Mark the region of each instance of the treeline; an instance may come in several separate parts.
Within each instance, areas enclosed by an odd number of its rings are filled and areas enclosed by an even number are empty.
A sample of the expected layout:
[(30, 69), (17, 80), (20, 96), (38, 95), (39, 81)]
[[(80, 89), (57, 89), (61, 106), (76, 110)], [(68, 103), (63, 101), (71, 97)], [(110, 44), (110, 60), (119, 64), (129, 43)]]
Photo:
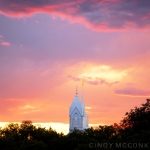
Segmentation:
[(101, 149), (106, 150), (112, 150), (119, 149), (117, 150), (126, 149), (150, 149), (150, 99), (147, 99), (145, 103), (138, 108), (136, 107), (125, 114), (125, 117), (121, 120), (119, 124), (116, 124), (108, 126), (100, 126), (96, 128), (91, 127), (83, 132), (78, 130), (74, 130), (71, 134), (65, 135), (62, 133), (58, 133), (51, 128), (47, 129), (39, 127), (34, 126), (31, 121), (24, 121), (20, 124), (11, 123), (4, 127), (5, 128), (0, 128), (0, 150), (89, 150), (87, 149), (97, 150)]

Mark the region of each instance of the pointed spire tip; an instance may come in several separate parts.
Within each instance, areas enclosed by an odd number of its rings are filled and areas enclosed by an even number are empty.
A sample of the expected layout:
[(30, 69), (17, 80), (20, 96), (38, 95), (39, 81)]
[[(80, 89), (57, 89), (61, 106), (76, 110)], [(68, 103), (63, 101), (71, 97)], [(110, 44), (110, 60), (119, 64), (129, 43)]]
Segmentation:
[(78, 89), (76, 84), (76, 95), (78, 95)]

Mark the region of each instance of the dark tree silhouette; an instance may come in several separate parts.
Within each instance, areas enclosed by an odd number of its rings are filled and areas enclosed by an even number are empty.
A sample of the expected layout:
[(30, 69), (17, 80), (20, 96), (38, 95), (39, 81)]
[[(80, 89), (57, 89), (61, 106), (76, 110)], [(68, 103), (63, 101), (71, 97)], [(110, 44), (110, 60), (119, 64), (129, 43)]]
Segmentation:
[(146, 130), (150, 129), (150, 99), (147, 99), (146, 103), (144, 105), (143, 103), (141, 107), (137, 108), (136, 106), (135, 109), (131, 109), (129, 113), (128, 111), (125, 115), (125, 118), (122, 120), (120, 124), (122, 128), (131, 128), (138, 133), (139, 132), (143, 131), (141, 130)]
[[(0, 150), (63, 150), (61, 149), (70, 150), (85, 150), (92, 149), (89, 147), (89, 143), (125, 143), (123, 142), (130, 143), (146, 143), (150, 144), (150, 100), (147, 99), (145, 104), (138, 108), (136, 107), (129, 112), (126, 113), (124, 118), (120, 122), (120, 124), (116, 124), (108, 126), (107, 125), (94, 128), (93, 127), (89, 128), (84, 131), (80, 131), (76, 129), (71, 133), (65, 135), (62, 133), (58, 133), (50, 127), (49, 129), (34, 126), (30, 120), (26, 120), (19, 124), (14, 123), (10, 123), (3, 128), (0, 128)], [(108, 148), (101, 148), (101, 150), (111, 150)], [(97, 150), (100, 148), (93, 147), (92, 150)], [(116, 149), (114, 146), (111, 149)], [(117, 148), (119, 150), (123, 148)], [(141, 149), (143, 148), (138, 148)], [(150, 149), (150, 145), (149, 146)]]

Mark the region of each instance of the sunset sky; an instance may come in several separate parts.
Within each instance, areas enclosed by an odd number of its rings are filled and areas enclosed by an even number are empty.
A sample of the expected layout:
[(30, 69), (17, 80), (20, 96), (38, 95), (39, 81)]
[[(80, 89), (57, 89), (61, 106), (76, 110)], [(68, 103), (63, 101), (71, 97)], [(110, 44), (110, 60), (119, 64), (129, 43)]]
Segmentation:
[[(125, 113), (136, 106), (138, 107), (150, 97), (150, 0), (55, 0), (0, 0), (0, 122), (20, 122), (23, 120), (31, 120), (35, 123), (54, 123), (63, 124), (69, 128), (69, 108), (74, 98), (77, 84), (80, 100), (82, 92), (82, 81), (84, 81), (85, 105), (90, 124), (105, 124), (110, 125), (114, 123), (119, 123)], [(64, 130), (63, 125), (58, 129)]]

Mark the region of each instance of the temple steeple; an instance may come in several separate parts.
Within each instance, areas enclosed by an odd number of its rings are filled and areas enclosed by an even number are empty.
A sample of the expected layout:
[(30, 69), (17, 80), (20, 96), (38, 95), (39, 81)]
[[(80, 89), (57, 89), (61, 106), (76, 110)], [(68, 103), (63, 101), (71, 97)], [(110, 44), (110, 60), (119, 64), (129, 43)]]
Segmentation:
[(82, 101), (79, 100), (78, 93), (78, 89), (76, 85), (76, 94), (71, 106), (70, 109), (69, 113), (70, 121), (69, 131), (72, 132), (75, 128), (79, 130), (83, 130), (82, 131), (88, 128), (88, 118), (85, 111), (84, 97), (84, 93), (83, 84), (82, 85)]
[(76, 96), (78, 96), (78, 89), (76, 85)]
[(83, 109), (83, 114), (85, 110), (84, 95), (84, 82), (82, 82), (82, 101), (81, 101)]

